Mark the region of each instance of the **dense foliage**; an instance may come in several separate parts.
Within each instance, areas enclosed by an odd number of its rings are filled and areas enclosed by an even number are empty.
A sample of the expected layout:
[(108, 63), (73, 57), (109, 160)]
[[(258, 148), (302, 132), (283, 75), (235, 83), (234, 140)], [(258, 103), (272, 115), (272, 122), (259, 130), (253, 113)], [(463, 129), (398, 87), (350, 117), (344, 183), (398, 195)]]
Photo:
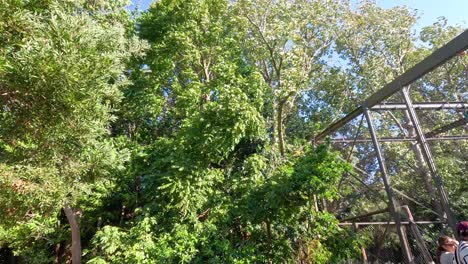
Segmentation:
[[(83, 261), (89, 263), (337, 263), (359, 257), (361, 247), (371, 235), (358, 237), (353, 230), (339, 227), (336, 216), (344, 217), (357, 207), (365, 210), (378, 208), (377, 202), (363, 199), (344, 179), (351, 171), (351, 163), (376, 171), (367, 145), (357, 149), (345, 162), (329, 143), (317, 146), (309, 144), (310, 138), (342, 113), (350, 110), (360, 101), (456, 35), (461, 29), (447, 26), (445, 19), (423, 29), (419, 38), (411, 29), (417, 18), (406, 8), (383, 9), (368, 1), (356, 7), (345, 1), (291, 1), (157, 0), (144, 12), (128, 12), (126, 1), (0, 0), (0, 222), (0, 258), (13, 254), (27, 263), (76, 263)], [(460, 58), (413, 85), (421, 89), (414, 97), (429, 100), (445, 99), (450, 93), (459, 96), (448, 100), (463, 101), (459, 92), (466, 88), (466, 59)], [(453, 197), (466, 197), (467, 190), (461, 182), (467, 167), (466, 143), (448, 148), (442, 143), (434, 146), (438, 165)], [(409, 191), (416, 184), (424, 185), (419, 194), (437, 209), (437, 202), (431, 198), (431, 183), (423, 169), (419, 178), (412, 178), (410, 172), (403, 172), (395, 186)], [(380, 121), (378, 129), (387, 136), (414, 133), (406, 126), (404, 113)], [(403, 145), (385, 146), (391, 172), (398, 168)], [(463, 199), (454, 200), (454, 208), (459, 217), (467, 217), (468, 205)], [(409, 162), (418, 161), (418, 148), (414, 146)], [(423, 117), (450, 120), (449, 115)], [(352, 135), (356, 128), (348, 127), (342, 133)], [(449, 75), (450, 82), (439, 81)]]

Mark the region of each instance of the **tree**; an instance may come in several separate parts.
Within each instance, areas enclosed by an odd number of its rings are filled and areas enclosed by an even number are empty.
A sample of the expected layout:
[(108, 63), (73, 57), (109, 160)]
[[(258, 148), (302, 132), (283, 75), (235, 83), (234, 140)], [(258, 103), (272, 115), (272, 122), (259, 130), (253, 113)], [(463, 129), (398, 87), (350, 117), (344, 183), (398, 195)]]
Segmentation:
[[(340, 234), (332, 215), (311, 211), (310, 197), (313, 193), (329, 197), (335, 195), (335, 190), (329, 187), (346, 168), (345, 164), (335, 160), (335, 154), (325, 147), (307, 152), (307, 158), (277, 154), (269, 142), (263, 107), (269, 103), (268, 87), (255, 65), (251, 65), (243, 45), (247, 29), (241, 27), (237, 6), (222, 0), (194, 0), (190, 1), (162, 1), (154, 3), (142, 16), (138, 25), (140, 36), (148, 41), (151, 47), (144, 58), (136, 63), (129, 78), (143, 78), (144, 82), (131, 87), (128, 97), (137, 106), (146, 102), (145, 96), (134, 98), (134, 94), (147, 94), (158, 100), (155, 108), (142, 111), (138, 115), (143, 122), (136, 123), (133, 135), (146, 134), (150, 140), (135, 138), (142, 146), (142, 156), (134, 172), (141, 180), (141, 196), (143, 200), (135, 210), (136, 218), (123, 226), (109, 225), (97, 232), (93, 242), (97, 256), (91, 262), (127, 263), (132, 262), (232, 263), (277, 262), (299, 259), (324, 263), (332, 257), (330, 252), (333, 245), (318, 242), (318, 237), (323, 236), (332, 239), (333, 229)], [(356, 251), (350, 250), (337, 257)]]
[[(436, 47), (456, 34), (457, 29), (445, 26), (443, 20), (423, 30), (419, 40), (411, 28), (417, 18), (406, 8), (381, 9), (372, 1), (353, 6), (347, 1), (280, 0), (276, 1), (178, 0), (156, 0), (146, 12), (129, 14), (123, 1), (22, 1), (4, 0), (0, 6), (0, 194), (0, 249), (11, 249), (26, 261), (38, 263), (62, 262), (72, 254), (73, 262), (108, 263), (336, 263), (355, 258), (366, 241), (353, 230), (340, 228), (336, 217), (346, 217), (355, 206), (367, 209), (382, 205), (345, 175), (351, 173), (350, 166), (327, 144), (316, 146), (309, 145), (315, 133), (418, 61)], [(413, 85), (423, 92), (412, 94), (415, 98), (440, 100), (448, 90), (460, 94), (466, 82), (466, 61), (461, 57)], [(446, 151), (447, 144), (436, 144), (433, 151), (445, 152), (437, 162), (454, 195), (461, 195), (467, 190), (460, 184), (466, 163), (463, 148)], [(423, 180), (412, 176), (411, 170), (401, 171), (403, 146), (385, 146), (386, 159), (393, 174), (393, 186), (406, 191)], [(392, 136), (410, 133), (405, 113), (383, 116), (377, 127), (381, 135)], [(370, 144), (355, 148), (347, 157), (352, 163), (376, 171)], [(438, 118), (450, 122), (454, 115), (422, 115), (423, 120)], [(354, 135), (356, 122), (338, 131), (344, 135)], [(463, 215), (465, 207), (462, 200), (455, 205), (458, 214)], [(404, 156), (414, 164), (419, 159), (416, 154)], [(363, 180), (368, 183), (376, 179), (372, 174)], [(415, 214), (427, 216), (427, 210), (417, 210)], [(447, 76), (451, 78), (446, 83), (438, 80)], [(381, 187), (375, 181), (370, 188)], [(426, 191), (417, 194), (426, 199)]]
[(270, 100), (268, 107), (271, 112), (268, 117), (271, 128), (271, 137), (273, 142), (278, 145), (279, 152), (285, 157), (285, 132), (284, 123), (297, 97), (307, 90), (318, 90), (323, 72), (327, 70), (326, 55), (330, 54), (335, 40), (340, 34), (339, 25), (342, 18), (341, 15), (347, 8), (344, 1), (261, 1), (236, 1), (238, 12), (242, 20), (242, 24), (247, 25), (246, 39), (244, 45), (244, 51), (251, 64), (255, 65), (270, 88), (269, 92)]
[[(6, 214), (2, 214), (2, 229), (12, 228), (12, 235), (16, 237), (15, 230), (27, 230), (32, 224), (41, 222), (52, 229), (62, 208), (70, 225), (72, 236), (71, 249), (74, 263), (81, 263), (81, 254), (78, 199), (88, 194), (93, 184), (103, 180), (114, 170), (118, 169), (123, 160), (118, 158), (118, 150), (109, 138), (108, 126), (113, 117), (112, 108), (120, 99), (120, 87), (126, 84), (123, 74), (125, 62), (131, 54), (137, 54), (141, 45), (130, 39), (126, 31), (128, 16), (123, 8), (125, 3), (121, 1), (109, 3), (104, 1), (84, 2), (39, 1), (30, 3), (14, 1), (3, 1), (0, 10), (1, 17), (0, 82), (2, 101), (0, 140), (1, 203)], [(27, 241), (34, 236), (48, 235), (48, 231), (37, 228), (30, 234), (26, 234), (23, 239)], [(11, 243), (7, 234), (6, 243)], [(38, 258), (36, 262), (48, 260)]]

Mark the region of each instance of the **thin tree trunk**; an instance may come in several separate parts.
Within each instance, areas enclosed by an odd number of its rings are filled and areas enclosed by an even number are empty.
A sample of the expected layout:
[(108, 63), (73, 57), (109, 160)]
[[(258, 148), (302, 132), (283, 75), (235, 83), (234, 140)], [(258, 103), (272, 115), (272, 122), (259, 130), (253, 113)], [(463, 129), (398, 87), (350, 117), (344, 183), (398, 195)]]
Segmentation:
[(439, 202), (436, 197), (436, 194), (434, 188), (432, 184), (432, 180), (429, 172), (425, 166), (423, 155), (419, 145), (416, 144), (412, 146), (414, 152), (417, 158), (418, 167), (420, 167), (421, 168), (420, 173), (422, 176), (426, 189), (429, 194), (434, 211), (435, 211), (442, 217), (443, 215), (442, 208)]
[(267, 233), (267, 237), (270, 244), (272, 241), (271, 223), (268, 219), (266, 222)]
[[(267, 236), (268, 244), (270, 253), (273, 253), (271, 252), (273, 248), (272, 243), (272, 238), (271, 223), (269, 219), (266, 222), (266, 226)], [(268, 263), (272, 263), (271, 258), (270, 260), (269, 258)]]
[(64, 250), (62, 243), (63, 242), (60, 242), (56, 244), (55, 248), (54, 252), (55, 250), (55, 258), (54, 263), (59, 264), (63, 263), (62, 262), (63, 248)]
[(275, 101), (273, 103), (272, 114), (271, 129), (272, 127), (271, 142), (272, 146), (276, 146), (277, 140), (277, 133), (276, 122), (277, 114), (276, 116), (277, 105)]
[[(426, 166), (420, 146), (417, 144), (413, 144), (412, 149), (416, 157), (419, 170), (419, 172), (423, 180), (426, 190), (428, 193), (431, 200), (431, 203), (434, 210), (436, 212), (442, 217), (443, 215), (441, 206), (437, 198), (435, 190), (432, 184), (432, 179), (430, 174)], [(414, 138), (416, 135), (415, 129), (412, 125), (410, 119), (408, 111), (405, 111), (405, 115), (407, 120), (408, 134), (409, 137)]]
[(65, 203), (63, 209), (68, 220), (71, 229), (72, 237), (71, 251), (72, 255), (72, 264), (81, 264), (81, 248), (80, 229), (79, 224), (76, 218), (76, 214), (74, 210), (70, 207), (68, 203)]
[(284, 157), (285, 153), (284, 146), (284, 139), (283, 120), (283, 112), (284, 104), (286, 104), (282, 101), (278, 103), (277, 118), (277, 126), (278, 142), (279, 150), (282, 157)]

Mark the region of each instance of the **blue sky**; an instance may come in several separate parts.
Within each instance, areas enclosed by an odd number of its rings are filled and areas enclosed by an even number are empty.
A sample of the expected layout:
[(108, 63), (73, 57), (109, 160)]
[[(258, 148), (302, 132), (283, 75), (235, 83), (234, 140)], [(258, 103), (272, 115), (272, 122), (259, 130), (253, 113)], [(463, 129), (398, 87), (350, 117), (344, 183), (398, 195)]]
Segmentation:
[(436, 21), (438, 17), (443, 16), (447, 18), (450, 25), (458, 24), (465, 28), (468, 26), (468, 0), (377, 0), (377, 4), (385, 8), (388, 8), (400, 5), (407, 6), (418, 11), (420, 18), (417, 23), (416, 27), (419, 28), (430, 25)]
[[(448, 20), (449, 24), (453, 25), (458, 24), (465, 28), (468, 26), (468, 0), (376, 0), (377, 4), (385, 8), (389, 8), (394, 6), (401, 5), (407, 6), (413, 9), (417, 9), (420, 18), (416, 26), (417, 29), (431, 24), (436, 21), (438, 17), (445, 16)], [(140, 5), (140, 9), (147, 9), (152, 0), (131, 0), (133, 7), (136, 3)]]

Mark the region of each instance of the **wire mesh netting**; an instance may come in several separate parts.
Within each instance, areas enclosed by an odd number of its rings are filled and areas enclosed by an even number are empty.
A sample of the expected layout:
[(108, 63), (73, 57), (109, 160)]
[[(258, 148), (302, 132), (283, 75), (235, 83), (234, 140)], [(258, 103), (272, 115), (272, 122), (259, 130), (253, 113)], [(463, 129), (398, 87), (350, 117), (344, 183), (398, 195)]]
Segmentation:
[[(352, 259), (346, 263), (367, 263), (378, 264), (405, 263), (395, 225), (391, 222), (390, 224), (370, 225), (363, 224), (358, 226), (357, 232), (359, 236), (367, 241), (366, 246), (362, 248), (363, 253), (359, 259)], [(411, 252), (413, 263), (418, 264), (422, 264), (435, 263), (435, 254), (437, 247), (437, 241), (439, 237), (443, 232), (444, 228), (439, 224), (418, 225), (409, 223), (404, 225), (405, 234), (408, 241), (409, 248)]]

